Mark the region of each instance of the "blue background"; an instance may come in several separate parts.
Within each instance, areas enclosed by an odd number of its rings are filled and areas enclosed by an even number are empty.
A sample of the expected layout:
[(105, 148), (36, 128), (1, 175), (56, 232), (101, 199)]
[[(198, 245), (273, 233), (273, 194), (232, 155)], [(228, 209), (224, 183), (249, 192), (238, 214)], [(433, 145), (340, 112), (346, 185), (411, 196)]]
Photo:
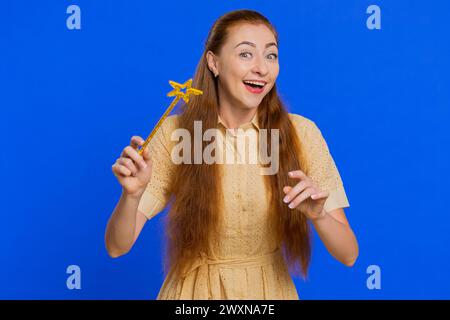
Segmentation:
[[(171, 100), (164, 95), (170, 90), (169, 79), (181, 82), (192, 77), (210, 27), (219, 16), (231, 10), (246, 8), (258, 10), (271, 20), (280, 33), (280, 63), (279, 90), (290, 111), (312, 119), (322, 131), (341, 174), (351, 207), (344, 210), (359, 240), (360, 257), (352, 269), (332, 259), (316, 235), (310, 276), (307, 281), (294, 280), (301, 299), (450, 299), (450, 275), (448, 187), (449, 175), (449, 70), (449, 1), (388, 1), (185, 1), (2, 1), (0, 13), (1, 202), (0, 245), (0, 299), (155, 299), (162, 283), (162, 212), (147, 223), (132, 251), (116, 260), (108, 256), (104, 246), (105, 226), (120, 196), (121, 188), (111, 171), (111, 166), (133, 134), (146, 137)], [(81, 31), (66, 28), (67, 8), (72, 3), (81, 7)], [(381, 7), (381, 30), (368, 30), (366, 9), (371, 3)], [(66, 268), (73, 264), (81, 267), (81, 290), (68, 290)], [(370, 264), (381, 267), (381, 290), (369, 290), (366, 284)]]

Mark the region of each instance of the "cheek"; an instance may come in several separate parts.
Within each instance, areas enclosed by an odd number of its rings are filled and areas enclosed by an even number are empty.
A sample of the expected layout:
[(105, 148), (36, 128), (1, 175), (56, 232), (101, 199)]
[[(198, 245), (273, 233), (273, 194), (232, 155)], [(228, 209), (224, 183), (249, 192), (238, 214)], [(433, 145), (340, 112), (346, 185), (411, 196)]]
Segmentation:
[(249, 68), (246, 64), (241, 62), (237, 62), (234, 66), (233, 69), (233, 73), (235, 80), (237, 80), (242, 81), (249, 72)]
[(274, 82), (275, 82), (276, 78), (278, 77), (279, 71), (279, 67), (278, 63), (273, 66), (272, 65), (271, 72), (271, 76)]
[(248, 72), (248, 70), (247, 66), (240, 61), (238, 60), (230, 59), (230, 61), (227, 61), (225, 65), (228, 67), (224, 70), (222, 72), (223, 77), (222, 78), (227, 84), (227, 86), (235, 87), (235, 86), (240, 84), (240, 83), (244, 78)]
[(248, 72), (249, 71), (249, 67), (248, 63), (247, 63), (238, 57), (233, 57), (228, 60), (226, 65), (227, 65), (229, 73), (233, 75), (233, 77), (238, 78), (242, 80)]

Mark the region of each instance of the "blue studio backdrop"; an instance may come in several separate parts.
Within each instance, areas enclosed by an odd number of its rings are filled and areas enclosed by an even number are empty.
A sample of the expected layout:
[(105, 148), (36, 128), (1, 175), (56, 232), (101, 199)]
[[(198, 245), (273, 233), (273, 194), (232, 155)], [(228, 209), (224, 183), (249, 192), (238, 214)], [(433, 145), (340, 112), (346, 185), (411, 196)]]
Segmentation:
[[(269, 18), (278, 30), (280, 38), (278, 89), (289, 110), (313, 120), (321, 130), (342, 177), (350, 205), (345, 211), (359, 241), (360, 255), (352, 269), (342, 265), (330, 256), (315, 233), (310, 277), (306, 280), (294, 279), (301, 299), (450, 299), (450, 218), (448, 206), (449, 154), (449, 37), (450, 2), (406, 0), (343, 1), (331, 0), (295, 1), (212, 1), (140, 1), (84, 0), (62, 1), (3, 1), (0, 6), (0, 72), (1, 148), (0, 299), (155, 299), (164, 279), (161, 267), (163, 250), (163, 211), (147, 223), (135, 245), (129, 253), (117, 259), (108, 257), (104, 243), (105, 226), (121, 194), (121, 188), (110, 168), (133, 134), (146, 137), (171, 101), (165, 94), (170, 90), (168, 79), (183, 82), (192, 77), (201, 54), (209, 28), (220, 15), (232, 10), (245, 8), (258, 10)], [(70, 278), (77, 271), (80, 288), (70, 288)]]

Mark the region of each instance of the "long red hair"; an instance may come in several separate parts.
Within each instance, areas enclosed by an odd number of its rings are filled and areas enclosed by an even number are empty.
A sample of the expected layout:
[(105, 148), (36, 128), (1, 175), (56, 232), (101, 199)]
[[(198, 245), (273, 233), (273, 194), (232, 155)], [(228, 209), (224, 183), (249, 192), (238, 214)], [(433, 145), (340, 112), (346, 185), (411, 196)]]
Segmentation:
[[(171, 184), (171, 207), (166, 218), (166, 228), (167, 246), (166, 263), (173, 273), (182, 270), (199, 251), (207, 251), (212, 235), (218, 233), (220, 221), (219, 211), (221, 188), (218, 164), (181, 164), (176, 166), (176, 172)], [(289, 181), (288, 172), (299, 169), (307, 172), (301, 146), (287, 112), (277, 93), (275, 85), (258, 106), (258, 119), (260, 128), (279, 130), (279, 169), (277, 174), (265, 176), (266, 188), (271, 201), (269, 218), (273, 227), (289, 268), (293, 274), (301, 274), (306, 277), (311, 255), (310, 229), (305, 215), (292, 211), (282, 200), (284, 196), (283, 186), (293, 185), (293, 181)], [(183, 103), (178, 119), (178, 127), (187, 129), (194, 137), (194, 120), (202, 121), (202, 129), (217, 128), (218, 110), (219, 112), (217, 80), (207, 66), (206, 53), (210, 50), (217, 55), (227, 39), (229, 27), (243, 23), (264, 24), (272, 31), (278, 43), (278, 34), (267, 18), (253, 10), (237, 10), (225, 14), (214, 23), (208, 35), (203, 54), (197, 66), (192, 87), (202, 89), (203, 95), (191, 96), (188, 104)], [(270, 154), (271, 138), (269, 133), (267, 145), (269, 149), (267, 154)], [(209, 143), (203, 141), (203, 149)]]

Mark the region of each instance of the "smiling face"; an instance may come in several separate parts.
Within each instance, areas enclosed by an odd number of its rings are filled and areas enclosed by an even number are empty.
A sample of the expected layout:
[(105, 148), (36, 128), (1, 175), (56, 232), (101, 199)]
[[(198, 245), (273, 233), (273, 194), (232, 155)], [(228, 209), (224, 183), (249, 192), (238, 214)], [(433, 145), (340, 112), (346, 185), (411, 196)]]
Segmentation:
[(277, 43), (274, 34), (268, 27), (263, 24), (253, 25), (255, 24), (242, 23), (229, 28), (228, 33), (228, 37), (217, 56), (210, 51), (207, 54), (208, 66), (213, 73), (218, 75), (219, 101), (221, 105), (225, 103), (237, 108), (253, 108), (258, 107), (265, 95), (271, 90), (274, 85), (279, 72), (278, 53)]

